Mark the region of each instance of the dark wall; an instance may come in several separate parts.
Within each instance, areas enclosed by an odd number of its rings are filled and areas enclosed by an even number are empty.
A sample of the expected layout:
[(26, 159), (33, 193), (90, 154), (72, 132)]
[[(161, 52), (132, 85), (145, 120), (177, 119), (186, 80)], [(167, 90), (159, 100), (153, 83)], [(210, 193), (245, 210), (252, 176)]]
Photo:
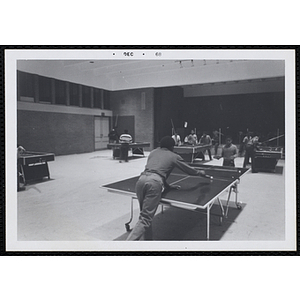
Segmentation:
[(47, 112), (43, 112), (18, 110), (18, 131), (17, 133), (18, 139), (17, 143), (23, 146), (27, 150), (42, 152), (52, 152), (56, 155), (59, 155), (81, 153), (94, 151), (94, 116)]
[(161, 138), (167, 135), (172, 135), (172, 119), (175, 129), (179, 128), (183, 126), (183, 115), (184, 111), (183, 102), (183, 89), (179, 87), (168, 87), (166, 88), (159, 88), (155, 89), (154, 94), (154, 99), (155, 129), (155, 147), (157, 147)]
[(239, 132), (245, 133), (247, 129), (261, 135), (262, 137), (267, 136), (272, 132), (276, 133), (279, 128), (280, 132), (284, 132), (285, 114), (284, 93), (262, 93), (260, 94), (250, 94), (236, 95), (187, 98), (184, 100), (185, 106), (183, 117), (185, 119), (189, 119), (192, 124), (197, 128), (197, 132), (207, 131), (211, 132), (216, 129), (220, 128), (225, 135), (231, 135), (237, 144)]
[(113, 122), (114, 128), (116, 124), (117, 126), (116, 131), (119, 137), (126, 129), (128, 132), (132, 137), (134, 142), (138, 141), (136, 140), (135, 139), (135, 117), (133, 116), (124, 116), (118, 115), (118, 117), (114, 117), (113, 120)]
[[(280, 134), (284, 133), (285, 127), (285, 110), (284, 93), (279, 92), (273, 93), (259, 93), (235, 95), (228, 95), (184, 98), (180, 87), (175, 88), (167, 88), (155, 89), (155, 133), (156, 145), (160, 138), (165, 135), (170, 135), (172, 131), (171, 118), (176, 129), (183, 139), (191, 130), (196, 128), (198, 137), (206, 130), (211, 135), (213, 130), (218, 130), (220, 127), (223, 134), (232, 136), (234, 143), (239, 143), (247, 129), (261, 135), (261, 139), (266, 139), (270, 136), (276, 136), (279, 128)], [(183, 128), (186, 121), (187, 127)], [(284, 143), (283, 139), (280, 144)]]

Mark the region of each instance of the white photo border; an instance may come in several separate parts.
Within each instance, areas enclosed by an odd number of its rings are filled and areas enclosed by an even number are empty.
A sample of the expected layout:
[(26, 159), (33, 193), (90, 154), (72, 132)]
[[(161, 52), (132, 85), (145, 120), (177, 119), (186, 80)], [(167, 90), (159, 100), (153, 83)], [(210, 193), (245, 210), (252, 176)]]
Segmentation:
[[(296, 185), (296, 98), (295, 49), (284, 48), (276, 49), (269, 48), (263, 49), (222, 49), (197, 49), (193, 48), (189, 49), (141, 48), (131, 48), (124, 49), (14, 49), (5, 49), (5, 147), (6, 179), (5, 183), (6, 189), (6, 251), (37, 252), (63, 252), (67, 251), (86, 252), (109, 252), (154, 251), (177, 251), (181, 252), (198, 251), (295, 251), (297, 246)], [(286, 209), (285, 224), (286, 232), (284, 241), (224, 241), (220, 242), (210, 241), (174, 242), (156, 241), (150, 242), (99, 241), (95, 242), (77, 241), (17, 241), (17, 198), (15, 169), (16, 161), (15, 151), (17, 142), (17, 91), (16, 80), (17, 60), (25, 59), (126, 59), (124, 52), (134, 52), (134, 59), (205, 59), (254, 59), (285, 60), (285, 137), (286, 141), (285, 158), (285, 201)], [(156, 55), (158, 51), (162, 56)], [(128, 59), (132, 59), (129, 55)]]

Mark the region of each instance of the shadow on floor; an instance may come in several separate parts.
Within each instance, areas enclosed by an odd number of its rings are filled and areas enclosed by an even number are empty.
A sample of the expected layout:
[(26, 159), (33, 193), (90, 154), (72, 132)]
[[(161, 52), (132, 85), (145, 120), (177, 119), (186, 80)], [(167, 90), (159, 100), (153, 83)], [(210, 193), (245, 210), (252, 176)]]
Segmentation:
[(35, 188), (36, 183), (37, 185), (43, 183), (49, 182), (55, 180), (55, 178), (51, 178), (49, 179), (45, 177), (44, 178), (40, 178), (27, 180), (25, 186), (23, 182), (20, 182), (20, 186), (25, 187), (25, 190), (27, 190), (31, 188)]
[[(204, 213), (193, 212), (171, 207), (156, 215), (153, 221), (153, 240), (158, 241), (203, 241), (207, 240), (206, 235), (206, 214)], [(210, 240), (220, 240), (224, 234), (242, 211), (246, 205), (241, 203), (242, 209), (238, 209), (235, 207), (229, 207), (228, 216), (227, 218), (223, 218), (222, 224), (220, 224), (220, 209), (219, 205), (214, 205), (211, 210), (210, 229)], [(119, 241), (126, 240), (129, 233), (127, 232), (113, 240)]]

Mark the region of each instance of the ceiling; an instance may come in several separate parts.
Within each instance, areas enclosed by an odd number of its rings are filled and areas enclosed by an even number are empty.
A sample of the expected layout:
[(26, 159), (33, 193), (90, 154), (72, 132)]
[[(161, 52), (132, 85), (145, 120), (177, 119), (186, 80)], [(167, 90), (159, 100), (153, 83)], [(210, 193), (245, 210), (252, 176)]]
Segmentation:
[(203, 67), (207, 65), (214, 65), (232, 63), (234, 60), (60, 60), (61, 64), (65, 68), (75, 69), (82, 72), (92, 72), (94, 76), (106, 76), (115, 77), (127, 75), (126, 76), (141, 74), (150, 74), (163, 72), (170, 71), (175, 71), (179, 69), (196, 67)]
[(284, 62), (273, 60), (257, 60), (233, 59), (229, 60), (223, 59), (197, 59), (193, 60), (189, 59), (176, 60), (168, 59), (128, 59), (46, 59), (40, 60), (34, 59), (18, 60), (17, 66), (18, 70), (91, 86), (106, 89), (112, 91), (139, 88), (155, 87), (178, 86), (197, 86), (203, 84), (223, 82), (234, 82), (267, 78), (280, 77), (284, 76)]

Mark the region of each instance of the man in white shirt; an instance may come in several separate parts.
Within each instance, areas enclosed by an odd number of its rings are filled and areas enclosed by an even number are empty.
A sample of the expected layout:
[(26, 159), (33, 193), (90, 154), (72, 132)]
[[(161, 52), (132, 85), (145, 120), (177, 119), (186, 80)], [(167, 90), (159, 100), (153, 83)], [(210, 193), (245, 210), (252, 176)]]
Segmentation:
[(124, 130), (124, 133), (119, 137), (119, 141), (121, 145), (120, 150), (120, 158), (119, 162), (121, 163), (123, 159), (126, 162), (128, 162), (128, 156), (129, 144), (132, 143), (132, 138), (130, 134), (129, 135), (128, 130)]
[(175, 132), (173, 136), (172, 134), (172, 137), (175, 142), (175, 146), (180, 146), (181, 144), (181, 140), (180, 135), (179, 135)]

